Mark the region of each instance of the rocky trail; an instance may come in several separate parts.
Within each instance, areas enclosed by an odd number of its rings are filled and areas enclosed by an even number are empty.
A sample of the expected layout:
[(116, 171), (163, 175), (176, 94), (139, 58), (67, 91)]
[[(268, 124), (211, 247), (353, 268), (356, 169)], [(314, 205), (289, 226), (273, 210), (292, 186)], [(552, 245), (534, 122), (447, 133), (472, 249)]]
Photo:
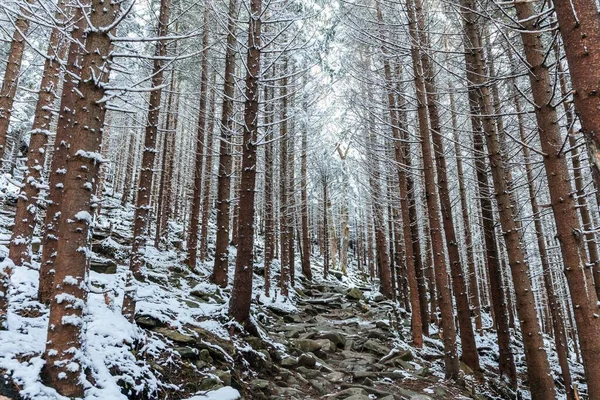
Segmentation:
[[(321, 399), (325, 398), (358, 400), (379, 399), (391, 400), (396, 399), (426, 400), (431, 399), (470, 398), (468, 389), (448, 386), (431, 372), (431, 363), (421, 359), (417, 360), (413, 349), (406, 346), (402, 335), (403, 325), (408, 322), (395, 311), (394, 303), (377, 294), (368, 299), (365, 295), (371, 293), (369, 288), (359, 288), (345, 289), (339, 285), (318, 284), (309, 286), (303, 291), (299, 291), (298, 313), (281, 315), (274, 324), (268, 327), (272, 339), (285, 348), (289, 355), (282, 359), (273, 380), (255, 380), (252, 385), (267, 398), (278, 399)], [(428, 348), (421, 354), (433, 361), (441, 357), (439, 350)], [(252, 340), (258, 347), (261, 341)]]
[[(464, 374), (458, 382), (444, 380), (443, 368), (443, 345), (434, 327), (420, 350), (410, 346), (410, 315), (393, 301), (386, 299), (356, 271), (351, 279), (333, 269), (325, 280), (318, 259), (313, 262), (315, 280), (311, 283), (297, 277), (288, 299), (282, 296), (273, 288), (269, 297), (264, 296), (263, 270), (260, 261), (255, 264), (253, 315), (257, 330), (251, 335), (231, 322), (227, 312), (231, 286), (223, 289), (209, 283), (210, 261), (193, 271), (184, 267), (180, 250), (158, 251), (150, 247), (147, 254), (148, 279), (138, 289), (136, 324), (129, 324), (121, 315), (122, 289), (130, 255), (130, 239), (127, 233), (131, 224), (131, 215), (108, 203), (104, 208), (104, 217), (97, 221), (93, 240), (90, 284), (98, 293), (90, 292), (90, 313), (86, 336), (89, 349), (97, 356), (88, 377), (100, 394), (96, 398), (117, 398), (122, 395), (129, 399), (218, 400), (236, 399), (238, 391), (244, 399), (308, 400), (313, 399), (384, 400), (483, 399), (515, 399), (515, 395), (496, 373), (497, 349), (492, 330), (477, 339), (486, 381), (475, 379), (468, 367), (462, 365)], [(12, 309), (14, 333), (6, 333), (5, 354), (0, 355), (5, 378), (10, 376), (15, 360), (32, 370), (22, 377), (15, 376), (0, 383), (0, 393), (17, 400), (21, 389), (45, 393), (45, 389), (27, 377), (37, 377), (48, 309), (36, 301), (37, 270), (22, 268), (15, 271)], [(278, 272), (276, 264), (271, 279), (278, 281)], [(171, 238), (174, 243), (179, 240), (176, 232)], [(100, 315), (104, 323), (94, 324)]]

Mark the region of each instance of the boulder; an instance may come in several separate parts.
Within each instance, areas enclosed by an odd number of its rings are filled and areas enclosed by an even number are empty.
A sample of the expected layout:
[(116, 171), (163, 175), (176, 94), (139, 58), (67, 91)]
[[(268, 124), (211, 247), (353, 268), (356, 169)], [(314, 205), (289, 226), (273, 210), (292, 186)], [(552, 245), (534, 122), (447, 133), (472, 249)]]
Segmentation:
[(256, 379), (252, 381), (251, 381), (250, 385), (253, 390), (262, 391), (267, 390), (269, 387), (269, 381), (261, 379)]
[(220, 370), (213, 373), (216, 375), (222, 382), (224, 386), (231, 386), (232, 377), (231, 376), (231, 371), (226, 371)]
[(363, 348), (364, 349), (373, 353), (383, 356), (389, 354), (390, 350), (388, 348), (374, 340), (369, 339), (364, 343)]
[(162, 323), (157, 319), (151, 316), (140, 315), (135, 317), (135, 320), (138, 325), (143, 328), (148, 329), (153, 329), (159, 327)]
[(306, 339), (299, 339), (294, 342), (296, 348), (305, 353), (320, 350), (323, 345), (323, 344), (316, 340)]
[(350, 289), (346, 292), (346, 296), (351, 299), (357, 300), (361, 300), (365, 298), (364, 297), (363, 292), (359, 289), (355, 287)]
[(188, 359), (195, 359), (198, 355), (198, 350), (187, 346), (185, 347), (177, 347), (173, 349), (181, 356), (181, 358)]
[(173, 330), (166, 328), (160, 328), (155, 330), (155, 332), (160, 334), (173, 341), (177, 343), (184, 344), (193, 344), (196, 340), (194, 337), (180, 333), (179, 331)]
[(310, 354), (302, 354), (298, 359), (298, 364), (305, 367), (310, 368), (314, 368), (316, 365), (316, 361), (315, 357)]
[(325, 379), (326, 379), (330, 382), (335, 383), (339, 383), (343, 382), (344, 378), (344, 373), (337, 371), (335, 371), (325, 375)]
[(339, 348), (344, 349), (346, 344), (346, 339), (344, 335), (339, 332), (331, 331), (332, 332), (327, 332), (319, 334), (317, 337), (319, 339), (327, 339), (334, 343), (338, 349)]
[(287, 368), (294, 368), (299, 364), (299, 360), (294, 357), (285, 357), (287, 358), (283, 358), (281, 362), (281, 366)]
[(117, 264), (113, 261), (109, 259), (98, 258), (93, 256), (90, 262), (90, 269), (95, 272), (103, 274), (116, 274), (117, 270)]
[(363, 396), (367, 396), (368, 399), (368, 392), (365, 390), (361, 388), (348, 388), (333, 395), (332, 397), (336, 399), (346, 399), (352, 396), (357, 396), (355, 395)]

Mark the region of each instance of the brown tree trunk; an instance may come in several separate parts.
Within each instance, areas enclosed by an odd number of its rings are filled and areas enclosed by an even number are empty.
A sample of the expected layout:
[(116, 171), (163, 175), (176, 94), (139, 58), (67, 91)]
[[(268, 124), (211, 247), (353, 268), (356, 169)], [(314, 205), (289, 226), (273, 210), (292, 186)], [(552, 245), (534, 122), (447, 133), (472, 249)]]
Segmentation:
[(476, 270), (476, 266), (474, 256), (473, 240), (471, 226), (468, 212), (467, 195), (465, 186), (462, 159), (455, 108), (454, 95), (454, 89), (451, 87), (449, 91), (452, 126), (459, 187), (459, 195), (461, 203), (462, 219), (464, 230), (467, 259), (467, 264), (469, 275), (469, 293), (471, 308), (475, 318), (475, 327), (480, 334), (483, 334), (483, 330), (479, 292), (477, 283), (479, 279)]
[(380, 165), (376, 157), (377, 150), (375, 147), (376, 142), (375, 137), (374, 124), (371, 124), (370, 131), (367, 132), (366, 147), (367, 159), (369, 163), (368, 171), (371, 194), (371, 199), (373, 207), (373, 214), (377, 260), (380, 282), (380, 289), (382, 294), (388, 298), (392, 298), (392, 283), (390, 269), (390, 262), (385, 231), (384, 211), (383, 207), (384, 201), (380, 184)]
[(273, 101), (272, 97), (273, 89), (265, 84), (265, 124), (267, 132), (265, 136), (265, 155), (264, 159), (265, 167), (265, 228), (264, 240), (265, 244), (264, 272), (265, 286), (265, 295), (270, 297), (271, 281), (271, 265), (274, 258), (275, 246), (275, 220), (274, 216), (275, 212), (274, 202), (273, 167), (273, 131), (272, 127), (273, 121)]
[[(11, 116), (18, 85), (25, 45), (26, 44), (24, 36), (28, 32), (30, 23), (28, 18), (29, 12), (25, 6), (20, 6), (20, 15), (14, 22), (15, 29), (13, 35), (8, 55), (8, 59), (0, 92), (0, 162), (4, 162), (6, 155), (6, 147)], [(28, 3), (34, 3), (34, 0), (27, 0)]]
[[(425, 86), (429, 114), (431, 139), (433, 143), (435, 162), (437, 173), (437, 183), (444, 231), (451, 270), (453, 290), (455, 299), (459, 323), (460, 338), (462, 347), (462, 361), (474, 371), (480, 371), (479, 361), (470, 314), (468, 295), (461, 262), (452, 214), (450, 194), (447, 177), (447, 171), (444, 146), (442, 139), (441, 125), (437, 107), (438, 99), (432, 63), (428, 55), (421, 51), (421, 60), (425, 81)], [(426, 49), (430, 48), (424, 29), (424, 20), (421, 0), (415, 0), (415, 13), (417, 18), (419, 38), (413, 39), (420, 42), (420, 47)], [(424, 162), (426, 171), (431, 158), (427, 157)]]
[(288, 128), (288, 81), (287, 77), (288, 71), (288, 61), (284, 58), (284, 65), (282, 69), (283, 78), (281, 80), (280, 94), (281, 100), (281, 114), (280, 137), (279, 141), (280, 147), (280, 174), (279, 178), (280, 200), (280, 207), (279, 212), (280, 224), (280, 278), (279, 285), (283, 296), (288, 296), (289, 266), (289, 248), (288, 244), (289, 238), (289, 212), (291, 211), (288, 206), (288, 195), (289, 187), (288, 182), (289, 178), (288, 173), (288, 149), (289, 145)]
[(199, 116), (197, 129), (195, 159), (194, 162), (194, 173), (193, 190), (190, 219), (187, 241), (187, 257), (186, 261), (188, 266), (191, 270), (195, 270), (198, 253), (198, 240), (200, 216), (200, 207), (202, 199), (203, 173), (203, 165), (207, 132), (206, 133), (208, 86), (208, 71), (209, 65), (208, 61), (209, 51), (209, 12), (210, 8), (206, 7), (204, 13), (204, 28), (202, 44), (202, 56), (200, 86), (200, 93)]
[[(396, 101), (392, 84), (392, 70), (388, 58), (384, 58), (384, 72), (392, 130), (392, 135), (395, 141), (394, 146), (394, 152), (399, 184), (400, 207), (403, 224), (404, 247), (405, 255), (405, 266), (407, 274), (408, 285), (410, 289), (411, 327), (413, 345), (421, 348), (423, 344), (423, 333), (426, 328), (428, 334), (427, 308), (426, 290), (419, 290), (417, 267), (422, 275), (422, 269), (420, 261), (420, 247), (418, 233), (418, 226), (415, 225), (417, 235), (413, 236), (413, 232), (409, 198), (409, 189), (407, 176), (405, 168), (410, 166), (410, 156), (405, 136), (406, 128), (404, 105), (400, 100)], [(384, 23), (380, 3), (376, 1), (378, 21), (380, 25)], [(383, 57), (387, 56), (387, 48), (382, 44)], [(383, 31), (381, 30), (382, 42), (386, 43), (386, 39)], [(396, 79), (401, 80), (400, 72), (398, 69)], [(398, 93), (402, 93), (400, 88), (396, 88)], [(425, 320), (423, 320), (423, 311), (425, 311)]]
[(259, 95), (259, 88), (261, 48), (262, 0), (250, 0), (250, 15), (248, 33), (248, 44), (246, 80), (243, 153), (241, 175), (239, 229), (237, 254), (234, 279), (230, 304), (229, 313), (236, 321), (242, 324), (249, 323), (252, 291), (252, 284), (254, 251), (254, 224), (255, 190), (257, 155), (256, 146), (258, 127)]
[[(171, 0), (161, 0), (157, 33), (158, 39), (156, 43), (155, 58), (153, 62), (152, 81), (152, 89), (149, 102), (146, 128), (144, 138), (141, 167), (139, 175), (135, 205), (132, 253), (130, 261), (130, 271), (137, 280), (145, 280), (144, 261), (145, 248), (148, 236), (147, 234), (149, 219), (152, 183), (154, 178), (154, 165), (156, 152), (159, 117), (161, 105), (162, 89), (164, 78), (164, 61), (167, 51), (167, 42), (165, 38), (168, 32), (171, 4)], [(127, 311), (133, 318), (134, 309), (128, 309)]]
[(233, 98), (235, 87), (235, 55), (237, 6), (238, 0), (229, 0), (227, 34), (227, 47), (225, 57), (224, 83), (222, 112), (220, 126), (220, 142), (217, 199), (217, 226), (215, 256), (212, 279), (215, 283), (222, 287), (227, 286), (228, 276), (228, 266), (230, 226), (230, 208), (232, 157), (230, 144), (233, 126)]
[[(585, 237), (582, 233), (572, 192), (567, 163), (562, 150), (563, 139), (560, 134), (557, 112), (553, 102), (553, 82), (543, 53), (544, 48), (539, 30), (539, 20), (534, 18), (537, 12), (531, 3), (515, 3), (515, 8), (525, 30), (520, 31), (524, 46), (526, 59), (530, 67), (530, 81), (535, 108), (536, 117), (542, 150), (545, 154), (544, 163), (547, 176), (552, 208), (557, 228), (557, 237), (561, 247), (565, 273), (569, 288), (579, 335), (585, 374), (588, 385), (589, 399), (600, 398), (600, 319), (598, 315), (598, 298), (591, 281), (586, 275)], [(579, 97), (575, 95), (576, 106)]]
[[(36, 224), (40, 191), (45, 185), (42, 174), (44, 169), (46, 148), (53, 118), (51, 110), (58, 95), (60, 72), (60, 60), (64, 59), (67, 48), (66, 43), (61, 40), (63, 35), (58, 28), (54, 28), (51, 33), (38, 99), (36, 106), (25, 168), (23, 172), (23, 185), (19, 194), (16, 209), (15, 218), (9, 250), (9, 258), (17, 265), (29, 264), (31, 260), (31, 242)], [(65, 0), (60, 0), (58, 4), (59, 11), (56, 15), (56, 20), (60, 21), (65, 10)]]
[(445, 374), (447, 379), (457, 379), (460, 371), (456, 345), (456, 334), (451, 296), (441, 230), (441, 222), (438, 215), (439, 211), (438, 195), (435, 180), (435, 173), (432, 160), (432, 149), (429, 134), (429, 127), (427, 117), (427, 104), (424, 78), (418, 50), (418, 40), (417, 23), (415, 11), (415, 3), (411, 0), (407, 0), (406, 4), (409, 17), (409, 29), (412, 40), (411, 52), (415, 81), (419, 127), (424, 170), (426, 199), (433, 253), (433, 260), (438, 298), (438, 302), (442, 315), (441, 328), (443, 332)]
[[(600, 79), (600, 72), (597, 67), (600, 63), (600, 20), (598, 16), (599, 10), (596, 2), (585, 0), (570, 0), (568, 1), (554, 1), (554, 8), (563, 42), (573, 88), (573, 98), (576, 111), (580, 118), (583, 134), (586, 141), (594, 181), (596, 189), (596, 197), (600, 205), (600, 115), (598, 111), (600, 107), (600, 92), (597, 87)], [(597, 294), (600, 298), (600, 289), (597, 288)], [(598, 288), (600, 282), (595, 282)], [(596, 268), (600, 268), (600, 263)]]
[(508, 254), (509, 263), (513, 279), (517, 303), (517, 311), (521, 326), (529, 379), (529, 385), (533, 399), (555, 399), (554, 383), (551, 374), (546, 352), (537, 319), (533, 294), (524, 252), (520, 242), (521, 236), (515, 222), (500, 145), (492, 116), (493, 112), (485, 69), (485, 63), (483, 51), (483, 43), (476, 24), (475, 13), (477, 9), (474, 0), (461, 0), (466, 51), (465, 55), (469, 85), (469, 89), (480, 108), (483, 130), (486, 136), (486, 142), (502, 230)]
[(216, 92), (215, 88), (216, 84), (216, 73), (213, 72), (211, 96), (210, 95), (209, 106), (210, 108), (208, 116), (207, 136), (206, 141), (206, 154), (204, 170), (204, 181), (202, 207), (202, 217), (200, 237), (200, 261), (206, 261), (208, 249), (208, 226), (210, 214), (212, 209), (210, 201), (213, 178), (213, 158), (215, 109), (216, 103), (215, 98)]
[[(93, 196), (102, 160), (100, 154), (104, 119), (106, 110), (104, 102), (100, 102), (105, 92), (104, 87), (109, 78), (110, 68), (111, 32), (99, 29), (86, 31), (85, 52), (82, 58), (81, 75), (75, 90), (68, 95), (75, 97), (73, 115), (70, 125), (69, 151), (64, 178), (64, 196), (61, 206), (60, 234), (54, 266), (55, 277), (50, 306), (49, 322), (42, 374), (44, 381), (62, 395), (70, 397), (83, 397), (84, 391), (81, 375), (85, 372), (78, 353), (81, 349), (83, 321), (83, 313), (87, 299), (86, 278), (90, 260), (90, 244), (92, 216), (97, 205)], [(118, 3), (107, 4), (102, 0), (92, 0), (88, 18), (92, 27), (108, 27), (116, 19), (119, 8)]]
[[(574, 130), (574, 123), (575, 117), (568, 101), (563, 102), (566, 118), (566, 122), (568, 129), (567, 133), (569, 142), (573, 172), (577, 198), (578, 207), (582, 222), (582, 227), (585, 232), (586, 241), (588, 252), (588, 262), (592, 269), (595, 284), (596, 294), (600, 300), (600, 258), (598, 246), (594, 230), (594, 223), (593, 223), (586, 198), (584, 178), (582, 174), (583, 166), (580, 159), (580, 155)], [(567, 98), (567, 83), (560, 58), (559, 44), (555, 44), (555, 51), (558, 75), (560, 80), (561, 94), (563, 98)]]
[(169, 218), (167, 210), (170, 199), (171, 161), (173, 158), (173, 137), (175, 136), (177, 128), (177, 118), (174, 117), (177, 86), (176, 77), (177, 73), (173, 67), (171, 74), (170, 90), (167, 102), (167, 111), (165, 127), (163, 135), (163, 146), (159, 182), (159, 189), (157, 211), (157, 218), (154, 245), (157, 249), (160, 247), (161, 242), (168, 242), (168, 232), (167, 227)]
[(308, 168), (307, 164), (308, 142), (307, 127), (303, 127), (302, 135), (301, 164), (301, 206), (302, 256), (301, 265), (302, 263), (302, 271), (305, 278), (310, 281), (312, 280), (312, 274), (310, 258), (311, 254), (311, 247), (308, 220)]
[(130, 262), (130, 270), (126, 280), (126, 288), (123, 301), (122, 314), (132, 322), (135, 315), (135, 280), (145, 280), (146, 274), (144, 267), (144, 260), (145, 248), (147, 244), (149, 224), (149, 215), (151, 208), (151, 194), (154, 171), (155, 156), (157, 152), (157, 136), (162, 93), (162, 86), (164, 79), (164, 61), (167, 51), (167, 42), (165, 38), (168, 32), (171, 7), (171, 0), (161, 0), (157, 33), (159, 38), (156, 43), (155, 56), (153, 63), (152, 86), (153, 90), (150, 95), (147, 122), (144, 138), (141, 166), (135, 204), (132, 251)]
[(75, 24), (71, 33), (72, 40), (69, 46), (67, 61), (67, 69), (63, 86), (56, 135), (49, 176), (49, 191), (46, 203), (46, 214), (44, 222), (44, 235), (42, 241), (42, 255), (40, 265), (38, 295), (39, 301), (43, 303), (49, 303), (54, 279), (54, 264), (59, 236), (61, 202), (64, 198), (64, 175), (66, 168), (68, 153), (68, 144), (71, 133), (71, 120), (76, 100), (75, 94), (79, 82), (77, 78), (81, 73), (81, 58), (84, 50), (80, 47), (85, 39), (85, 21), (81, 7), (77, 7), (74, 12), (74, 18)]
[(123, 188), (121, 200), (121, 206), (125, 206), (129, 200), (130, 195), (131, 191), (131, 185), (133, 180), (133, 176), (135, 172), (135, 163), (137, 146), (136, 145), (136, 133), (134, 129), (129, 132), (129, 137), (128, 152), (126, 157), (125, 178), (123, 185)]
[(575, 400), (568, 360), (568, 345), (562, 312), (562, 307), (555, 295), (555, 288), (548, 256), (545, 239), (546, 235), (544, 231), (541, 219), (541, 211), (537, 201), (536, 193), (536, 189), (534, 185), (534, 173), (531, 166), (531, 159), (529, 147), (526, 145), (527, 141), (527, 137), (523, 120), (521, 106), (516, 91), (513, 91), (515, 109), (519, 127), (520, 139), (525, 145), (522, 146), (530, 200), (536, 233), (538, 247), (543, 274), (542, 275), (547, 296), (548, 307), (550, 311), (557, 353), (565, 388), (566, 395), (568, 400)]
[[(323, 201), (323, 243), (324, 241), (323, 249), (323, 257), (324, 261), (323, 266), (324, 266), (323, 273), (324, 278), (327, 279), (329, 270), (329, 257), (330, 259), (329, 250), (330, 249), (329, 242), (329, 234), (327, 208), (328, 200), (328, 185), (329, 183), (327, 177), (321, 177), (322, 181)], [(371, 235), (369, 235), (369, 244), (371, 247)], [(372, 254), (372, 251), (369, 252)], [(369, 262), (372, 264), (372, 261)]]

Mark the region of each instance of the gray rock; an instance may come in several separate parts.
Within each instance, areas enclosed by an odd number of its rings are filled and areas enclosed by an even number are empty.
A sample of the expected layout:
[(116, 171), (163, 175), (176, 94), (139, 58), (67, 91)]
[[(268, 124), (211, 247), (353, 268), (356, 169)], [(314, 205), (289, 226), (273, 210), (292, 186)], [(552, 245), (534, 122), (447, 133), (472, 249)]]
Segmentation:
[(355, 396), (367, 396), (368, 399), (368, 392), (365, 390), (361, 388), (348, 388), (333, 395), (332, 397), (336, 399), (347, 399), (348, 397)]
[(202, 380), (199, 387), (201, 391), (205, 391), (214, 390), (219, 388), (223, 386), (221, 382), (218, 378), (214, 377), (209, 377)]
[(252, 381), (251, 381), (250, 385), (253, 390), (263, 391), (269, 388), (269, 381), (261, 379), (256, 379)]
[(345, 400), (371, 400), (369, 396), (367, 395), (356, 394), (346, 398)]
[(321, 372), (317, 370), (311, 369), (306, 368), (306, 367), (301, 366), (297, 368), (297, 372), (301, 374), (304, 378), (309, 380), (321, 376)]
[(316, 364), (316, 360), (315, 357), (310, 354), (302, 354), (298, 359), (298, 364), (308, 368), (314, 368)]
[(356, 300), (360, 300), (364, 299), (364, 297), (363, 292), (359, 289), (355, 287), (350, 289), (346, 292), (346, 296), (352, 299)]
[(318, 392), (323, 395), (324, 394), (328, 393), (327, 384), (326, 380), (320, 379), (313, 379), (310, 381), (310, 385)]
[(287, 358), (283, 358), (280, 365), (286, 368), (292, 368), (296, 367), (299, 363), (298, 359), (297, 359), (294, 357), (285, 357)]
[(330, 332), (326, 332), (318, 335), (317, 338), (329, 339), (332, 343), (333, 342), (336, 346), (337, 347), (342, 349), (345, 348), (346, 342), (346, 338), (343, 334), (339, 332), (332, 331)]
[(325, 352), (336, 352), (337, 348), (337, 347), (331, 340), (327, 339), (319, 339), (314, 341), (320, 344), (320, 349), (318, 350), (321, 350)]
[(161, 322), (157, 319), (153, 317), (149, 316), (145, 316), (141, 315), (143, 316), (136, 316), (135, 319), (136, 322), (140, 327), (148, 329), (152, 329), (157, 327), (161, 325)]
[(300, 350), (303, 352), (313, 352), (321, 349), (321, 348), (323, 344), (315, 340), (307, 339), (299, 339), (295, 341), (295, 346)]
[(117, 264), (113, 261), (109, 259), (104, 259), (92, 257), (90, 264), (90, 269), (95, 272), (105, 274), (115, 274), (117, 271)]
[(382, 356), (387, 355), (390, 351), (388, 348), (381, 344), (373, 340), (369, 339), (364, 343), (363, 348), (364, 349), (371, 352)]
[(196, 340), (194, 337), (180, 333), (179, 331), (173, 330), (166, 328), (159, 328), (154, 331), (161, 334), (167, 338), (177, 343), (186, 344), (190, 344), (195, 342)]
[(344, 378), (344, 373), (337, 371), (335, 371), (325, 375), (325, 379), (326, 379), (330, 382), (335, 383), (339, 383), (343, 382)]
[(173, 349), (183, 358), (186, 359), (193, 359), (197, 358), (198, 354), (198, 350), (187, 346), (185, 347), (177, 347)]
[(214, 376), (215, 375), (223, 382), (224, 386), (231, 386), (232, 377), (231, 376), (231, 372), (229, 371), (223, 371), (222, 370), (214, 372)]

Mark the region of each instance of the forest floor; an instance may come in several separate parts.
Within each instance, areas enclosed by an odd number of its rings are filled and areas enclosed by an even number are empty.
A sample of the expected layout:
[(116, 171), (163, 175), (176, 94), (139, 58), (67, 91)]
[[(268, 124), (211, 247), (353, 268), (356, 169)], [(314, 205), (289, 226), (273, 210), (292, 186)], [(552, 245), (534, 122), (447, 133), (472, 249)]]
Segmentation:
[[(410, 346), (410, 314), (378, 293), (376, 283), (370, 281), (351, 263), (347, 277), (334, 268), (327, 279), (322, 278), (322, 260), (315, 258), (312, 263), (315, 279), (310, 284), (297, 275), (289, 297), (282, 297), (277, 288), (278, 262), (273, 265), (273, 287), (267, 298), (264, 293), (261, 241), (257, 241), (252, 315), (258, 331), (252, 335), (241, 332), (229, 319), (227, 313), (231, 284), (224, 290), (208, 282), (213, 262), (209, 261), (190, 272), (183, 262), (186, 253), (174, 249), (181, 243), (183, 228), (171, 223), (169, 236), (170, 250), (160, 251), (149, 245), (146, 250), (148, 280), (138, 286), (136, 324), (131, 324), (121, 314), (124, 280), (129, 263), (133, 212), (132, 207), (121, 207), (117, 199), (106, 196), (101, 215), (95, 220), (85, 333), (82, 339), (86, 400), (141, 399), (213, 400), (260, 399), (303, 400), (328, 398), (354, 400), (381, 399), (503, 399), (528, 398), (528, 391), (512, 391), (497, 374), (498, 349), (494, 330), (487, 329), (477, 338), (483, 372), (477, 379), (464, 364), (460, 381), (445, 381), (443, 370), (443, 347), (438, 331), (432, 331), (421, 350)], [(17, 267), (12, 275), (7, 329), (0, 332), (0, 394), (10, 399), (64, 399), (40, 380), (49, 309), (37, 301), (39, 255), (30, 267)], [(6, 257), (13, 209), (10, 185), (0, 185), (0, 260)], [(573, 360), (573, 371), (580, 388), (584, 390), (581, 366)], [(560, 379), (555, 354), (551, 353), (554, 377), (560, 387)], [(513, 353), (519, 354), (522, 347), (518, 337), (513, 335)], [(515, 357), (523, 381), (524, 359)], [(492, 321), (485, 314), (485, 325), (490, 326)], [(235, 260), (235, 249), (231, 247), (231, 261)]]

